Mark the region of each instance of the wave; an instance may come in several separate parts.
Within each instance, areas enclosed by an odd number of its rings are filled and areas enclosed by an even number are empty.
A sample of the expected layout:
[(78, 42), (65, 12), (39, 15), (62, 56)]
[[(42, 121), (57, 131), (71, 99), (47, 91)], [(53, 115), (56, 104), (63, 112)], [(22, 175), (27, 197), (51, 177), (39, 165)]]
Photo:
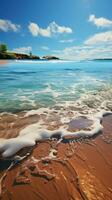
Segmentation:
[(16, 63), (31, 63), (29, 64), (34, 63), (45, 64), (46, 63), (50, 64), (51, 63), (68, 63), (75, 62), (73, 63), (77, 62), (81, 62), (80, 61), (66, 60), (15, 60)]
[[(37, 141), (41, 141), (47, 139), (49, 139), (57, 134), (59, 134), (61, 139), (62, 139), (67, 136), (68, 137), (73, 136), (75, 139), (76, 135), (78, 137), (92, 137), (100, 132), (103, 128), (101, 123), (102, 119), (103, 116), (107, 114), (112, 114), (112, 87), (108, 86), (109, 87), (106, 87), (102, 90), (95, 92), (89, 92), (81, 96), (79, 100), (73, 101), (62, 101), (61, 103), (57, 103), (53, 106), (45, 107), (41, 107), (36, 110), (25, 111), (25, 109), (22, 115), (22, 121), (31, 116), (40, 116), (39, 121), (37, 119), (36, 123), (28, 125), (27, 124), (25, 128), (23, 127), (16, 138), (5, 139), (3, 138), (0, 139), (0, 151), (3, 157), (6, 158), (12, 156), (18, 152), (20, 150), (25, 147), (33, 146), (35, 145)], [(78, 119), (81, 117), (86, 118), (86, 119), (91, 121), (92, 123), (87, 129), (83, 128), (78, 130), (72, 131), (69, 130), (69, 125), (72, 120)], [(47, 90), (51, 92), (52, 89), (50, 85), (48, 85)], [(2, 118), (4, 114), (2, 112), (0, 116)], [(22, 101), (26, 100), (24, 96)], [(21, 118), (20, 116), (19, 119)]]

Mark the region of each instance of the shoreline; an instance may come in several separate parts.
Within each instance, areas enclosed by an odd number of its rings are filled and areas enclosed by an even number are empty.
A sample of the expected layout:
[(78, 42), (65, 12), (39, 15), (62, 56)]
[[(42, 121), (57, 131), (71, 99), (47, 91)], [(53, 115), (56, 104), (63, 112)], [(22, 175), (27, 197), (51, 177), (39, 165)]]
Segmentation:
[[(31, 112), (24, 114), (25, 113), (20, 113), (20, 115), (11, 115), (5, 114), (1, 115), (1, 119), (0, 128), (1, 129), (0, 138), (1, 143), (0, 146), (0, 155), (4, 158), (9, 158), (15, 155), (24, 148), (31, 147), (35, 146), (37, 142), (41, 142), (48, 139), (55, 138), (58, 134), (59, 141), (68, 139), (73, 138), (74, 140), (78, 138), (91, 138), (95, 136), (101, 132), (103, 128), (102, 124), (101, 123), (103, 117), (107, 115), (112, 114), (112, 112), (106, 111), (103, 110), (91, 116), (79, 116), (75, 117), (74, 114), (71, 118), (71, 112), (68, 119), (60, 118), (60, 116), (55, 113), (51, 112), (49, 118), (45, 113), (42, 108), (39, 115), (39, 109), (38, 111), (38, 115), (36, 112), (35, 114)], [(5, 127), (4, 125), (4, 121), (6, 125)]]
[(50, 141), (48, 140), (39, 143), (32, 149), (30, 149), (31, 153), (28, 157), (13, 168), (7, 172), (7, 174), (2, 183), (2, 192), (1, 196), (3, 200), (8, 200), (9, 196), (10, 196), (12, 200), (24, 199), (29, 198), (29, 200), (33, 200), (48, 199), (48, 200), (55, 199), (53, 200), (63, 199), (67, 200), (73, 198), (82, 199), (96, 200), (96, 196), (100, 199), (111, 200), (112, 196), (112, 179), (109, 177), (112, 177), (112, 155), (111, 157), (112, 147), (111, 143), (112, 141), (112, 115), (104, 117), (102, 121), (103, 127), (104, 125), (103, 133), (94, 138), (82, 140), (77, 140), (76, 142), (72, 142), (72, 139), (63, 141), (59, 144), (56, 139)]

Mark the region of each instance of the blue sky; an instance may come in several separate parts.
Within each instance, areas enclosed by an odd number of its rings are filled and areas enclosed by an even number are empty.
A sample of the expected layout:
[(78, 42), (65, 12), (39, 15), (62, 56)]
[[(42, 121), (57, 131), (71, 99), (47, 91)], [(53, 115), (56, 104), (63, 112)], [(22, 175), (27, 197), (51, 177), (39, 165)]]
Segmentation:
[(5, 1), (0, 0), (0, 43), (7, 43), (10, 51), (24, 52), (28, 53), (31, 49), (33, 53), (40, 56), (45, 55), (51, 54), (56, 55), (62, 58), (73, 59), (80, 59), (102, 57), (112, 57), (112, 0), (18, 0), (9, 0), (11, 1), (3, 0)]

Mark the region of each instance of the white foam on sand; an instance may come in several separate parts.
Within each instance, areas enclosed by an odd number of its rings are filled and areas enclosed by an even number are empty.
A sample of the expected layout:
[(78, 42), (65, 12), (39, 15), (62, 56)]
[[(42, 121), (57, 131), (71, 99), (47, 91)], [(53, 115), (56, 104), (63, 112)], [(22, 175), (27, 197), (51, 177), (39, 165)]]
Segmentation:
[(32, 116), (33, 115), (37, 115), (35, 114), (39, 115), (45, 113), (49, 113), (50, 109), (48, 108), (42, 108), (44, 107), (40, 108), (36, 110), (31, 110), (26, 112), (24, 116), (25, 117)]
[(27, 127), (20, 131), (19, 136), (15, 137), (17, 138), (5, 139), (1, 139), (0, 142), (0, 151), (3, 157), (6, 158), (12, 156), (25, 147), (35, 146), (33, 145), (35, 145), (37, 141), (42, 141), (46, 139), (48, 139), (52, 136), (58, 133), (59, 133), (62, 138), (66, 136), (70, 136), (71, 135), (75, 137), (75, 136), (84, 137), (91, 137), (97, 134), (101, 131), (102, 131), (103, 127), (101, 124), (101, 120), (104, 115), (108, 114), (112, 114), (112, 112), (106, 111), (101, 111), (95, 115), (93, 119), (93, 116), (91, 119), (93, 120), (93, 124), (90, 131), (89, 130), (85, 131), (86, 130), (81, 130), (76, 132), (72, 132), (66, 131), (68, 130), (63, 127), (58, 128), (60, 129), (54, 131), (46, 130), (47, 129), (43, 126), (42, 125), (42, 121), (40, 121), (37, 123), (30, 125), (27, 126)]

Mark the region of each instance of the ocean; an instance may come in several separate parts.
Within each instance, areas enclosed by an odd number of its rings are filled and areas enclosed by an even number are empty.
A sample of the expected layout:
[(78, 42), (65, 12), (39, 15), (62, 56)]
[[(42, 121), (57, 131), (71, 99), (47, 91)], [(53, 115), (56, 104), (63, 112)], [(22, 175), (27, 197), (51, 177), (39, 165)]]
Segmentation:
[[(0, 66), (0, 112), (1, 120), (6, 114), (9, 118), (13, 115), (19, 118), (16, 120), (8, 119), (8, 122), (11, 121), (10, 126), (14, 132), (13, 124), (16, 122), (16, 126), (20, 128), (18, 135), (15, 139), (13, 134), (10, 139), (8, 134), (8, 139), (2, 141), (0, 145), (0, 151), (2, 151), (5, 158), (14, 154), (22, 148), (28, 146), (33, 146), (38, 141), (48, 138), (57, 133), (59, 133), (61, 138), (67, 135), (82, 136), (92, 136), (102, 130), (101, 119), (107, 113), (111, 113), (112, 109), (112, 61), (48, 61), (24, 61), (10, 61), (5, 64)], [(20, 120), (22, 117), (22, 121), (31, 116), (38, 116), (38, 120), (32, 123), (30, 118), (27, 125), (21, 126)], [(72, 126), (72, 131), (70, 130), (71, 122), (73, 125), (73, 120), (77, 120), (74, 123), (78, 122), (75, 131)], [(2, 138), (6, 138), (5, 137), (2, 133)], [(2, 129), (3, 125), (1, 125)]]
[[(75, 105), (76, 101), (80, 99), (85, 96), (86, 98), (87, 104), (91, 102), (89, 98), (93, 93), (93, 98), (99, 97), (100, 92), (106, 91), (106, 92), (111, 98), (112, 80), (112, 61), (82, 61), (80, 62), (66, 61), (19, 61), (15, 62), (9, 61), (7, 64), (0, 67), (0, 112), (16, 112), (26, 110), (36, 109), (42, 107), (50, 107), (62, 104), (62, 105), (71, 103)], [(104, 94), (99, 104), (109, 100)], [(89, 106), (93, 106), (98, 102), (94, 102), (92, 98), (92, 105)]]

